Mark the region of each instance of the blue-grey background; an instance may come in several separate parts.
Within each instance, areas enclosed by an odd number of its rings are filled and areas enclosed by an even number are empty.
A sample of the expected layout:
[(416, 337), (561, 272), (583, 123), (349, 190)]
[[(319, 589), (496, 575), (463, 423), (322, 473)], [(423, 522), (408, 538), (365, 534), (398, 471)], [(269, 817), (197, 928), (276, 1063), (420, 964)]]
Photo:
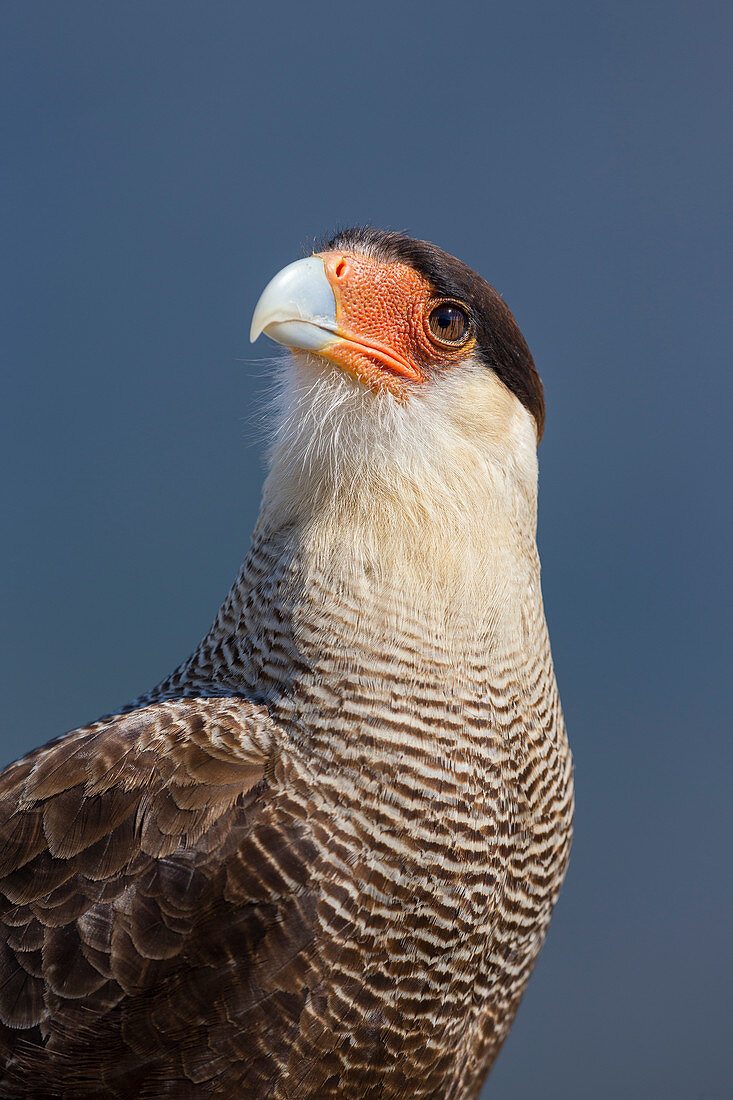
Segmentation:
[(722, 2), (480, 3), (231, 3), (6, 0), (0, 9), (2, 466), (2, 742), (3, 761), (123, 703), (161, 677), (197, 643), (236, 572), (256, 515), (262, 475), (262, 419), (270, 384), (265, 345), (248, 346), (250, 310), (267, 279), (326, 229), (364, 221), (430, 238), (477, 268), (505, 294), (530, 344), (548, 389), (548, 428), (541, 450), (541, 544), (547, 614), (576, 764), (577, 822), (571, 868), (543, 954), (487, 1092), (497, 1100), (650, 1097), (680, 1100), (731, 1096), (731, 714), (731, 193), (731, 5)]

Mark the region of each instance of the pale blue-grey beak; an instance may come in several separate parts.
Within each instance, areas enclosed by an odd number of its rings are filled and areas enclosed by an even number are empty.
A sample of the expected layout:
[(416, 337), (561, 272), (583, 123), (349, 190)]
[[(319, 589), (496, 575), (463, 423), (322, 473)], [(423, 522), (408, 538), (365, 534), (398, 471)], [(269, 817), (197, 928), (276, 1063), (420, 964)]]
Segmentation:
[(336, 320), (336, 304), (334, 293), (327, 277), (323, 259), (314, 255), (288, 264), (268, 284), (257, 302), (252, 319), (250, 338), (252, 343), (263, 333), (276, 342), (288, 347), (317, 352), (333, 342), (338, 335)]

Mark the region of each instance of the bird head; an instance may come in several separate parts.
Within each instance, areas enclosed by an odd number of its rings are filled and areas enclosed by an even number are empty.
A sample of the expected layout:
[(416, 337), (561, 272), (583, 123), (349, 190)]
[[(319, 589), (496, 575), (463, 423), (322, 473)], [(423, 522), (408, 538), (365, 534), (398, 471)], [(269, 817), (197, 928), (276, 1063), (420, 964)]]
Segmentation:
[(543, 389), (532, 356), (508, 307), (488, 283), (459, 260), (430, 243), (370, 227), (340, 231), (313, 254), (286, 266), (266, 286), (253, 313), (251, 341), (263, 333), (289, 350), (273, 452), (273, 466), (288, 470), (291, 481), (306, 478), (311, 502), (316, 487), (335, 486), (352, 499), (365, 493), (373, 505), (378, 498), (399, 499), (403, 511), (412, 509), (415, 516), (481, 496), (498, 480), (522, 482), (533, 500), (536, 483), (536, 446), (544, 425)]

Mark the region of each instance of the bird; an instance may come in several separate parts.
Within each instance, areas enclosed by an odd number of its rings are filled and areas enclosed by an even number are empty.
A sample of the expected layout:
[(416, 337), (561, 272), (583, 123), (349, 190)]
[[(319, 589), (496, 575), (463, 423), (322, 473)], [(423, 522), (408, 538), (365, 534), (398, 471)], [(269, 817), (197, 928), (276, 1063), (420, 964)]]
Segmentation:
[(508, 1032), (543, 941), (567, 866), (572, 834), (573, 772), (545, 622), (537, 547), (537, 448), (546, 417), (542, 383), (520, 328), (499, 293), (461, 261), (429, 242), (370, 226), (341, 230), (274, 275), (254, 309), (251, 338), (265, 334), (277, 344), (267, 473), (259, 516), (239, 574), (200, 645), (165, 680), (118, 711), (36, 749), (0, 773), (0, 1096), (60, 1100), (96, 1097), (455, 1100), (476, 1098)]

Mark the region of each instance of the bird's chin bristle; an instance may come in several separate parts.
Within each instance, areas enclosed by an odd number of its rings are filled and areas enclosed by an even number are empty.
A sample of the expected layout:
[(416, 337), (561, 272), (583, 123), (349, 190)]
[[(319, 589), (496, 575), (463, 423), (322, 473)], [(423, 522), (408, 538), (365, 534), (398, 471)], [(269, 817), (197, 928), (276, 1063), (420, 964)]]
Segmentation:
[(389, 393), (377, 394), (335, 366), (313, 356), (297, 355), (282, 362), (276, 400), (276, 415), (270, 450), (270, 472), (265, 491), (262, 520), (269, 527), (322, 525), (343, 528), (345, 516), (367, 542), (373, 538), (384, 554), (405, 558), (413, 544), (421, 556), (426, 545), (433, 546), (436, 558), (449, 559), (457, 547), (477, 541), (479, 551), (515, 525), (534, 530), (536, 502), (536, 435), (532, 418), (511, 393), (483, 367), (443, 376), (418, 388), (407, 402), (399, 403)]

